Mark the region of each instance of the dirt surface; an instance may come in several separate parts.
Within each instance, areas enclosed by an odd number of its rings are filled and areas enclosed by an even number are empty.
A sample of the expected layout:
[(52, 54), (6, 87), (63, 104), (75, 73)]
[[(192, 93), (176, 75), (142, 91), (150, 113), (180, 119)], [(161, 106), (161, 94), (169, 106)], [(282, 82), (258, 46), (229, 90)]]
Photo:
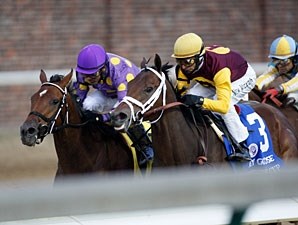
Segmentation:
[(19, 135), (19, 127), (13, 127), (8, 128), (4, 127), (1, 127), (0, 134), (0, 185), (18, 186), (20, 182), (30, 181), (32, 180), (53, 183), (53, 181), (57, 166), (57, 159), (52, 136), (50, 135), (46, 137), (44, 141), (40, 144), (33, 147), (24, 146), (21, 142)]

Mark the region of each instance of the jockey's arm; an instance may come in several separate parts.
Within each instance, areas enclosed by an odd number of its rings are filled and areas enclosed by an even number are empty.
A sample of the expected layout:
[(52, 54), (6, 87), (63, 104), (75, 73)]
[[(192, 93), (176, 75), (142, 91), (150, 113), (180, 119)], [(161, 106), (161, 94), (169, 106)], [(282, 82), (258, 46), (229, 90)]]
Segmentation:
[(263, 88), (267, 86), (279, 76), (278, 70), (274, 67), (273, 66), (269, 66), (267, 70), (261, 75), (257, 78), (256, 83), (255, 85), (258, 90), (262, 90)]
[(290, 80), (282, 84), (281, 85), (281, 86), (283, 90), (283, 94), (289, 94), (287, 93), (298, 91), (298, 72), (295, 77), (294, 77)]
[(230, 105), (232, 92), (231, 79), (231, 72), (229, 68), (224, 68), (219, 71), (218, 71), (214, 77), (214, 85), (216, 89), (217, 100), (216, 98), (216, 100), (205, 98), (202, 106), (206, 109), (216, 112), (224, 114), (228, 112)]

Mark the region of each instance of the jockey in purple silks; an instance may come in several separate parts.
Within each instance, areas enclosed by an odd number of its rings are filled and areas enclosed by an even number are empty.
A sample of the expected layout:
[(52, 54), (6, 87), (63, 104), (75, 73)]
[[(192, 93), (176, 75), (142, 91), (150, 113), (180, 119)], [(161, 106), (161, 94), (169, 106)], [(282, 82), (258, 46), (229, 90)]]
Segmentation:
[[(82, 105), (84, 111), (84, 115), (89, 119), (102, 122), (110, 122), (110, 111), (127, 95), (127, 83), (134, 78), (141, 71), (138, 67), (125, 58), (111, 53), (107, 53), (103, 47), (97, 44), (89, 44), (81, 49), (77, 59), (76, 76), (76, 82), (74, 82), (74, 93), (78, 96), (78, 100)], [(153, 160), (154, 154), (151, 141), (148, 137), (142, 124), (138, 124), (128, 129), (127, 133), (140, 153), (139, 162), (142, 167), (148, 160)], [(90, 90), (93, 86), (93, 91)]]

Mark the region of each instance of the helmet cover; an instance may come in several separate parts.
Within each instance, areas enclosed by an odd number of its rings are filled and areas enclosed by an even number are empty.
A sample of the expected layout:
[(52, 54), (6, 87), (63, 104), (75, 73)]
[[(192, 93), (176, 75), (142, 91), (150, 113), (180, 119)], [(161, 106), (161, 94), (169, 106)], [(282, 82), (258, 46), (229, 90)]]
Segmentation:
[(285, 59), (292, 57), (295, 55), (296, 55), (297, 47), (296, 42), (292, 37), (285, 35), (282, 36), (277, 38), (272, 42), (272, 43), (270, 47), (270, 52), (268, 57), (270, 58)]
[(200, 55), (204, 54), (205, 53), (204, 44), (201, 37), (194, 33), (188, 33), (179, 37), (176, 41), (174, 45), (174, 52), (172, 55), (172, 57), (177, 58), (188, 58), (199, 54)]
[(91, 74), (95, 73), (106, 64), (107, 56), (105, 49), (101, 46), (97, 44), (89, 44), (81, 49), (77, 59), (77, 64), (76, 71), (80, 73), (87, 74)]

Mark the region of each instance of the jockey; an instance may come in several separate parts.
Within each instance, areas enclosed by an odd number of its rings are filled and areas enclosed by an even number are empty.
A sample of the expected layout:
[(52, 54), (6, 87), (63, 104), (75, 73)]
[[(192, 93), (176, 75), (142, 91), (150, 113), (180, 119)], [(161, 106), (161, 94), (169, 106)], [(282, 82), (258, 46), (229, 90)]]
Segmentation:
[(278, 87), (269, 89), (265, 92), (264, 98), (279, 95), (279, 94), (284, 95), (288, 94), (289, 100), (294, 100), (296, 101), (295, 105), (298, 109), (298, 58), (297, 43), (292, 37), (285, 35), (277, 38), (271, 43), (270, 49), (269, 57), (271, 60), (266, 71), (261, 75), (257, 79), (256, 83), (256, 87), (258, 90), (262, 90), (265, 88), (279, 76), (284, 76), (287, 81), (279, 85)]
[(241, 121), (239, 116), (236, 111), (234, 105), (240, 101), (248, 99), (248, 93), (255, 87), (256, 73), (246, 60), (238, 53), (225, 47), (215, 45), (205, 48), (201, 37), (194, 33), (188, 33), (179, 37), (174, 44), (174, 52), (171, 57), (175, 58), (177, 63), (174, 70), (177, 78), (177, 91), (185, 95), (181, 98), (186, 102), (191, 102), (200, 107), (220, 114), (224, 121), (227, 128), (234, 139), (239, 143), (237, 151), (240, 151), (228, 157), (228, 159), (234, 159), (247, 161), (251, 160), (248, 148), (245, 142), (249, 135), (248, 131)]
[[(77, 59), (76, 76), (76, 82), (74, 82), (74, 94), (78, 95), (78, 100), (82, 105), (84, 112), (84, 114), (87, 118), (103, 122), (110, 122), (110, 112), (114, 107), (118, 103), (127, 95), (127, 83), (135, 77), (140, 72), (139, 68), (127, 59), (112, 53), (107, 53), (103, 47), (97, 44), (89, 44), (81, 49)], [(142, 124), (138, 124), (128, 129), (127, 133), (136, 146), (136, 148), (141, 154), (139, 162), (141, 166), (143, 165), (148, 161), (153, 159), (154, 154), (151, 141), (148, 137)], [(93, 87), (93, 92), (89, 92), (91, 87)]]

